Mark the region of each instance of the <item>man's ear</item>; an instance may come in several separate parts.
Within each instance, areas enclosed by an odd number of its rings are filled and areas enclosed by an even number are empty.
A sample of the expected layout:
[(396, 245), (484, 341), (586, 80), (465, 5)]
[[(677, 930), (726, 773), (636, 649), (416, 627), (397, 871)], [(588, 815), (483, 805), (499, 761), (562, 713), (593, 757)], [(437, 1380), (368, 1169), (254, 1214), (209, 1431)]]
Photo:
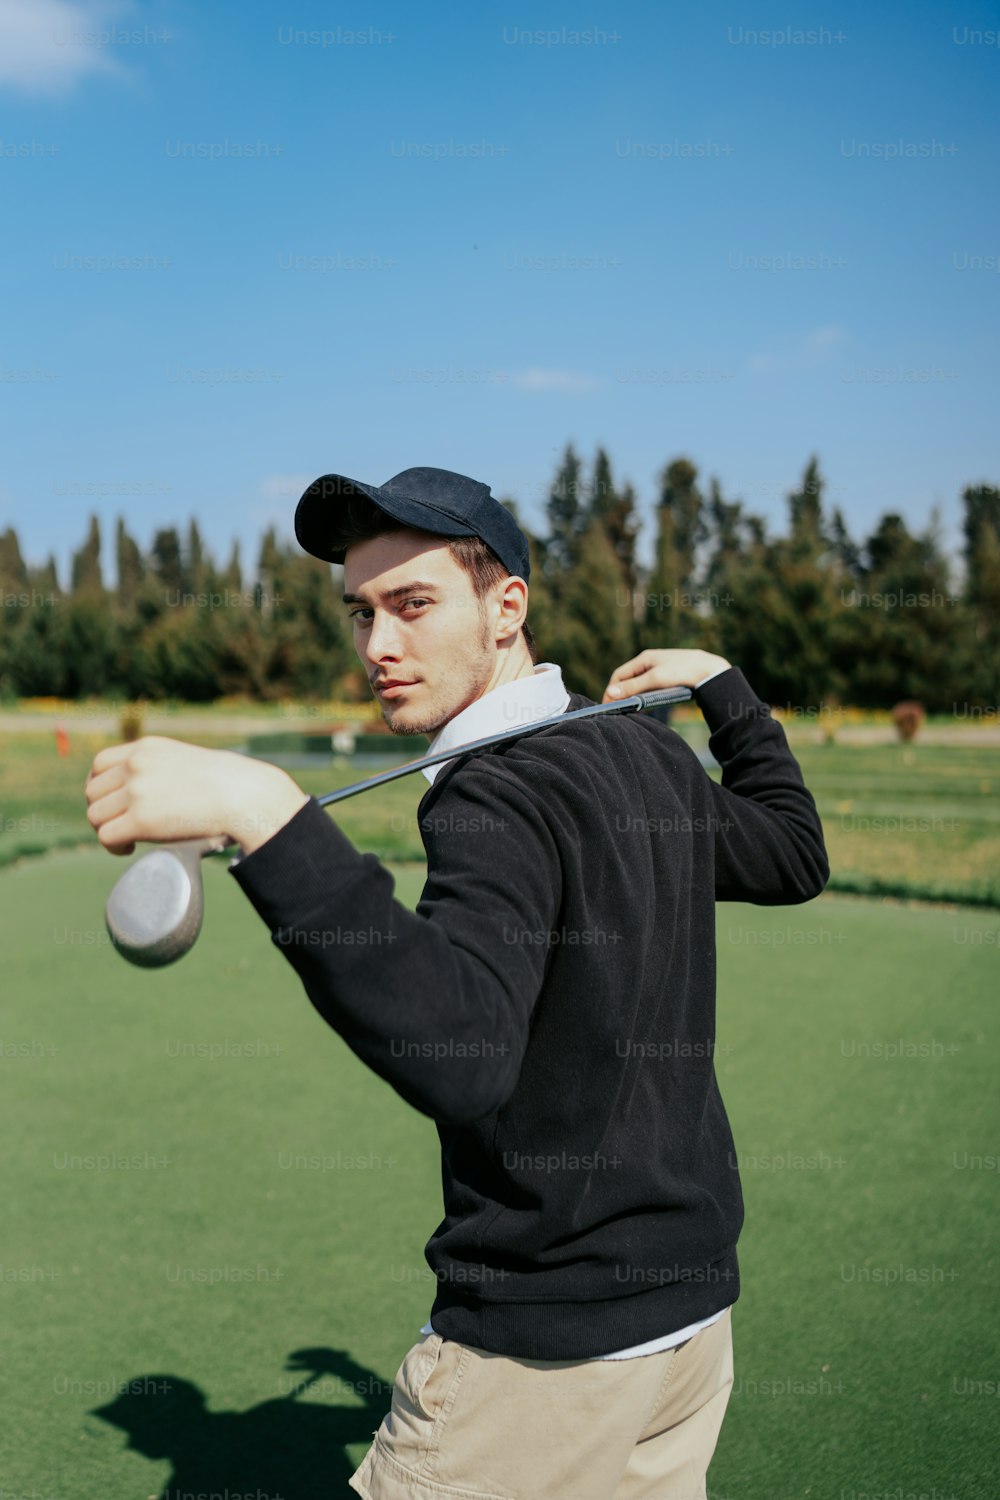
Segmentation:
[(513, 576), (504, 580), (498, 599), (501, 620), (503, 621), (502, 639), (512, 639), (518, 635), (527, 615), (528, 585), (518, 576)]

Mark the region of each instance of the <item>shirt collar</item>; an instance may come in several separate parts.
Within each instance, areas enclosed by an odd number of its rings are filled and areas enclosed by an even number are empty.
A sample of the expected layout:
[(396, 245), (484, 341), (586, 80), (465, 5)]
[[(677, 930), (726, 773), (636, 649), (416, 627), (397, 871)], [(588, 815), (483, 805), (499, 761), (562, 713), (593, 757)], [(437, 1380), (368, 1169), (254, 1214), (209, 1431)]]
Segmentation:
[[(502, 684), (470, 704), (436, 732), (429, 744), (426, 754), (461, 746), (525, 723), (553, 716), (566, 711), (571, 698), (562, 680), (561, 668), (556, 662), (535, 663), (532, 677), (524, 677)], [(433, 784), (435, 777), (452, 762), (446, 760), (421, 770), (428, 783)]]

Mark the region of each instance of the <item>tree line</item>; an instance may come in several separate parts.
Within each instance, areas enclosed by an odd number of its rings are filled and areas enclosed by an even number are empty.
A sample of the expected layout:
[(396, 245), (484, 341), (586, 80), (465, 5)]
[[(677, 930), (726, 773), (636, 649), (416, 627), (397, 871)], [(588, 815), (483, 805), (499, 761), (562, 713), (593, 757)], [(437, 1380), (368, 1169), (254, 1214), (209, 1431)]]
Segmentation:
[[(737, 663), (766, 702), (806, 710), (835, 704), (882, 708), (910, 698), (937, 712), (996, 711), (1000, 679), (1000, 489), (983, 483), (964, 488), (961, 568), (944, 553), (935, 518), (923, 531), (912, 531), (898, 513), (883, 513), (865, 538), (852, 537), (839, 508), (826, 506), (818, 460), (813, 456), (788, 500), (784, 530), (776, 536), (740, 499), (727, 500), (714, 477), (703, 487), (695, 464), (680, 456), (663, 467), (653, 508), (653, 561), (643, 566), (636, 552), (642, 521), (633, 485), (618, 480), (602, 447), (587, 466), (571, 444), (564, 451), (544, 503), (544, 529), (538, 534), (520, 517), (516, 499), (503, 500), (528, 537), (531, 560), (528, 616), (541, 660), (557, 661), (570, 687), (599, 701), (611, 670), (646, 646), (700, 646)], [(54, 558), (35, 568), (25, 562), (13, 527), (0, 534), (0, 697), (62, 696), (207, 702), (236, 694), (253, 700), (364, 701), (371, 697), (342, 603), (342, 570), (311, 557), (269, 528), (263, 538), (253, 582), (245, 581), (237, 543), (221, 568), (209, 555), (194, 519), (182, 536), (174, 525), (157, 530), (145, 553), (118, 518), (115, 538), (116, 585), (104, 584), (100, 522), (92, 515), (86, 539), (72, 557), (69, 587), (60, 587)]]

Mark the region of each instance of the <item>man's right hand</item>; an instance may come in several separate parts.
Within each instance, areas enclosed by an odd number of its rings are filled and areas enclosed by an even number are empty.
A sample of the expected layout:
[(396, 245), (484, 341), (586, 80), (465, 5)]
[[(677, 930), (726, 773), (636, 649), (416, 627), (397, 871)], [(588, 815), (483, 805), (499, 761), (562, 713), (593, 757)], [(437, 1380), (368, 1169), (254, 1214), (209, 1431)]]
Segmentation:
[(725, 658), (699, 649), (679, 648), (648, 649), (616, 668), (612, 674), (602, 699), (605, 703), (655, 689), (682, 686), (694, 687), (711, 675), (732, 665)]

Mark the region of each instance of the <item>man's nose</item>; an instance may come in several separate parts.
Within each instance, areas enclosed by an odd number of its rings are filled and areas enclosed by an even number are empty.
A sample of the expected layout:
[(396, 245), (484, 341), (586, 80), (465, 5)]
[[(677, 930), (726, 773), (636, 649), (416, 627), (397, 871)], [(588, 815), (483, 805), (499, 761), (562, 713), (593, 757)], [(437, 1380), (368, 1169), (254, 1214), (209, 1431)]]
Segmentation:
[(391, 614), (376, 612), (369, 631), (366, 652), (370, 660), (376, 664), (388, 657), (398, 660), (399, 654), (398, 627)]

